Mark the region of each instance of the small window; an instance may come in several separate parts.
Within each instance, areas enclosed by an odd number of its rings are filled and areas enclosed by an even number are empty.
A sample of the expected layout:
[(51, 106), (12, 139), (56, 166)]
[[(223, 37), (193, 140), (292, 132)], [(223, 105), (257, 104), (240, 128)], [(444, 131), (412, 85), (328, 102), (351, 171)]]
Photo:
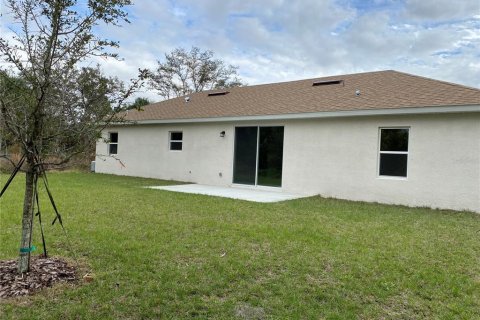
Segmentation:
[(379, 166), (379, 175), (382, 176), (403, 177), (407, 177), (408, 150), (409, 134), (409, 128), (381, 128), (380, 131)]
[(108, 149), (109, 155), (116, 155), (118, 151), (118, 133), (116, 132), (110, 132), (109, 134)]
[(183, 146), (183, 132), (179, 131), (173, 132), (174, 131), (170, 132), (169, 145), (170, 150), (175, 151), (181, 151)]

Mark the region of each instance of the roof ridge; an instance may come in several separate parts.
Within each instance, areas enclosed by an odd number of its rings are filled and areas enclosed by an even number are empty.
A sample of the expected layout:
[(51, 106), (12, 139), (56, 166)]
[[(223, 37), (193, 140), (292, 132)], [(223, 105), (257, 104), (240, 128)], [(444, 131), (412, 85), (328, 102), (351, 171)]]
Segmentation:
[(393, 70), (379, 70), (375, 71), (368, 71), (357, 73), (349, 73), (345, 74), (329, 75), (311, 78), (294, 80), (283, 81), (268, 83), (255, 84), (253, 85), (241, 87), (234, 87), (233, 89), (239, 88), (250, 87), (254, 87), (272, 85), (291, 83), (301, 82), (305, 82), (322, 79), (327, 78), (344, 77), (349, 76), (353, 76), (365, 74), (381, 73), (395, 71)]
[(468, 86), (447, 81), (435, 79), (423, 76), (412, 74), (405, 72), (394, 70), (390, 70), (396, 73), (402, 74), (407, 76), (419, 78), (425, 80), (439, 82), (456, 87), (461, 87), (465, 89), (473, 90), (476, 92), (480, 91), (480, 89), (475, 87)]
[[(328, 78), (345, 77), (350, 76), (354, 76), (367, 74), (382, 73), (389, 72), (393, 72), (396, 70), (378, 70), (376, 71), (368, 71), (357, 73), (349, 73), (345, 74), (329, 75), (311, 78), (294, 80), (280, 81), (279, 82), (263, 83), (251, 85), (242, 86), (226, 88), (221, 88), (206, 90), (198, 92), (193, 92), (189, 94), (178, 97), (172, 98), (173, 99), (196, 94), (201, 94), (218, 91), (225, 90), (236, 90), (244, 88), (248, 88), (264, 86), (272, 86), (291, 83), (306, 82), (311, 81)], [(171, 100), (170, 98), (166, 100)], [(161, 101), (166, 101), (165, 99)]]
[(286, 84), (312, 81), (322, 79), (329, 78), (333, 78), (362, 75), (378, 73), (399, 72), (391, 69), (386, 70), (366, 71), (365, 72), (329, 75), (311, 78), (294, 80), (280, 81), (281, 82), (264, 83), (242, 86), (227, 88), (219, 88), (194, 92), (180, 96), (154, 102), (146, 106), (154, 105), (166, 101), (187, 97), (188, 96), (206, 94), (210, 92), (214, 92), (224, 90), (229, 90), (236, 91), (240, 89), (247, 88), (252, 88), (264, 86), (272, 86)]

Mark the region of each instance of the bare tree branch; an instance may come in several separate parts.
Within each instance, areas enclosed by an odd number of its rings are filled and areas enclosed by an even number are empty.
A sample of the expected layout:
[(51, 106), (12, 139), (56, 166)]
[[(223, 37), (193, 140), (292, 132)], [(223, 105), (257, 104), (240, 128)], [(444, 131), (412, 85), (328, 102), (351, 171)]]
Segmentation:
[(149, 84), (151, 88), (157, 91), (159, 95), (166, 99), (187, 95), (193, 92), (198, 92), (218, 88), (225, 88), (243, 85), (237, 74), (237, 67), (230, 65), (227, 66), (222, 60), (213, 58), (214, 55), (212, 51), (202, 51), (196, 47), (192, 47), (189, 52), (182, 48), (177, 48), (170, 53), (165, 55), (165, 62), (157, 61), (157, 69), (148, 71)]

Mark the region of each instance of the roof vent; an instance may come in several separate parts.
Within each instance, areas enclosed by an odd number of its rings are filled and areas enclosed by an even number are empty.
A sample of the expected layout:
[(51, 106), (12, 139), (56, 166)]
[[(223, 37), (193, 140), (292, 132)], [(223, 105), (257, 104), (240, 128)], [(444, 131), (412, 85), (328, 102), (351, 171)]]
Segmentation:
[(339, 84), (343, 84), (344, 80), (340, 79), (341, 80), (333, 80), (321, 81), (317, 81), (313, 82), (312, 86), (319, 86), (330, 85)]
[(214, 92), (208, 93), (208, 96), (214, 96), (225, 95), (229, 93), (229, 91), (216, 91), (218, 92)]
[(190, 100), (190, 96), (187, 96), (184, 98), (186, 103), (188, 103)]
[(360, 96), (361, 93), (359, 89), (358, 88), (355, 92), (356, 97), (357, 96)]

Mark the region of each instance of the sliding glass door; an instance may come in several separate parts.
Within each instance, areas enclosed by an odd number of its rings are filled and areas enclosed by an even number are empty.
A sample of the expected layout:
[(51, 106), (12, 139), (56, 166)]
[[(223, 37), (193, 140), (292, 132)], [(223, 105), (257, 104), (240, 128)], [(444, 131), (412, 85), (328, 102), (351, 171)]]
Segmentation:
[(235, 143), (234, 166), (233, 182), (241, 184), (280, 187), (282, 180), (283, 139), (284, 137), (284, 127), (279, 126), (265, 127), (258, 127), (235, 127)]

